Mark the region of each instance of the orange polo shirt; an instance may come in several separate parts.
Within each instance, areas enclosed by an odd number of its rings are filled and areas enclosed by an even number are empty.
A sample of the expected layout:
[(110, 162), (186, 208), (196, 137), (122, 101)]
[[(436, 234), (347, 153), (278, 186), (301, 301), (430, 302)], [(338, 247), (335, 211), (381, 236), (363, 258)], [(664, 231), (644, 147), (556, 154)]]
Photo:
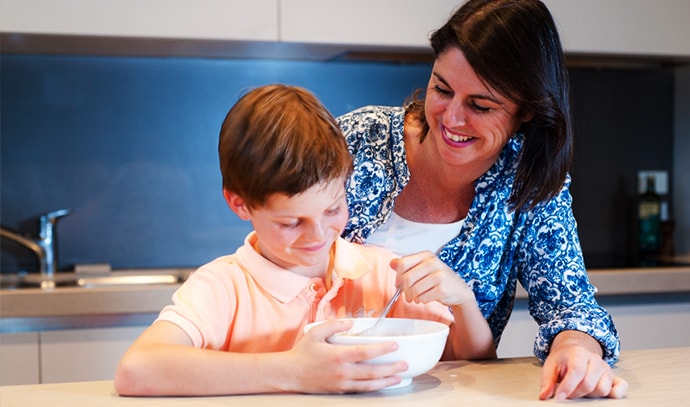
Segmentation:
[[(339, 238), (336, 242), (331, 288), (326, 289), (324, 278), (309, 278), (284, 269), (267, 260), (253, 249), (257, 236), (252, 231), (235, 254), (218, 258), (196, 270), (173, 295), (173, 304), (165, 307), (157, 319), (174, 323), (183, 329), (191, 339), (195, 347), (236, 352), (268, 352), (289, 350), (303, 335), (303, 327), (310, 322), (339, 317), (365, 317), (378, 316), (395, 290), (395, 271), (390, 268), (389, 261), (396, 255), (377, 247), (354, 244)], [(450, 324), (454, 321), (452, 315), (446, 306), (437, 302), (426, 304), (408, 303), (402, 296), (391, 311), (391, 316), (428, 319)]]

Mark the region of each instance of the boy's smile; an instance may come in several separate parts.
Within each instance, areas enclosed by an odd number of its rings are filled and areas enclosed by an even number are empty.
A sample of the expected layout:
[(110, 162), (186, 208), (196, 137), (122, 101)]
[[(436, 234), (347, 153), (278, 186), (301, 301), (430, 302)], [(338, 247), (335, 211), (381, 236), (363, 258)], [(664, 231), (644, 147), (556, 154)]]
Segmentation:
[(299, 194), (292, 196), (280, 193), (275, 194), (266, 199), (266, 204), (260, 207), (249, 209), (239, 197), (226, 191), (226, 198), (230, 207), (243, 219), (251, 221), (258, 238), (257, 249), (264, 257), (279, 266), (309, 277), (323, 277), (329, 265), (331, 247), (342, 231), (347, 221), (348, 214), (343, 177), (328, 182), (317, 184)]

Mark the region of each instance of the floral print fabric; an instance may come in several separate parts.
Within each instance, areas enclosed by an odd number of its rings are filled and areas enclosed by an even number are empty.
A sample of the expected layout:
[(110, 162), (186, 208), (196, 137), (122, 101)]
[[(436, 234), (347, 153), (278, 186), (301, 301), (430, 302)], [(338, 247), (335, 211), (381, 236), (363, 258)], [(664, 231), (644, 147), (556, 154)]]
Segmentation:
[[(590, 284), (586, 273), (575, 220), (572, 212), (568, 178), (558, 195), (528, 211), (512, 211), (508, 205), (524, 136), (519, 134), (512, 137), (491, 169), (475, 182), (476, 195), (458, 236), (447, 243), (436, 255), (461, 276), (473, 290), (480, 308), (491, 327), (497, 346), (512, 311), (517, 281), (529, 294), (528, 304), (531, 315), (539, 326), (534, 348), (535, 355), (543, 361), (548, 354), (550, 344), (556, 334), (564, 330), (577, 330), (589, 334), (601, 343), (606, 361), (612, 365), (618, 358), (620, 343), (612, 318), (594, 299), (596, 289)], [(348, 181), (347, 191), (350, 219), (342, 235), (349, 240), (363, 244), (369, 235), (390, 217), (394, 202), (409, 180), (403, 137), (404, 108), (400, 107), (367, 106), (341, 116), (337, 120), (345, 136), (354, 160), (354, 170)]]

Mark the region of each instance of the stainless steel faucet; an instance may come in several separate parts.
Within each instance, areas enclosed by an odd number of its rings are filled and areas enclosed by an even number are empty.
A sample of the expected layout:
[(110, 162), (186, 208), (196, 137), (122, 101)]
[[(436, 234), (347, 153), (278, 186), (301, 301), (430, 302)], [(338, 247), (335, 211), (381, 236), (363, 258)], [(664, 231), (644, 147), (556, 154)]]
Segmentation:
[(70, 209), (62, 209), (39, 216), (39, 222), (40, 230), (38, 239), (24, 236), (0, 226), (0, 235), (9, 238), (31, 250), (35, 253), (39, 261), (39, 271), (42, 276), (41, 288), (52, 288), (55, 286), (54, 279), (54, 275), (57, 270), (56, 249), (56, 237), (55, 228), (57, 221), (61, 218), (66, 216), (70, 213)]

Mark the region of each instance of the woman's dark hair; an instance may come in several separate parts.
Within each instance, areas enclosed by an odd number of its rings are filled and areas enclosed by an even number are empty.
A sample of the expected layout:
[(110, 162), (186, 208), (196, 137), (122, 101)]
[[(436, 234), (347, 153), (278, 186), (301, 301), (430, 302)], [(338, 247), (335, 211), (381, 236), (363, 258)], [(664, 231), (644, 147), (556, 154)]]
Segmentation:
[[(469, 0), (454, 13), (446, 24), (432, 34), (431, 43), (435, 58), (450, 47), (458, 47), (478, 76), (491, 87), (521, 107), (519, 114), (532, 113), (534, 118), (522, 124), (518, 131), (526, 135), (518, 166), (514, 189), (509, 201), (514, 209), (529, 208), (556, 195), (564, 183), (572, 158), (572, 129), (569, 104), (569, 82), (562, 47), (554, 21), (546, 6), (540, 0)], [(424, 101), (415, 95), (407, 109), (424, 122), (424, 135), (428, 129), (424, 116)]]

